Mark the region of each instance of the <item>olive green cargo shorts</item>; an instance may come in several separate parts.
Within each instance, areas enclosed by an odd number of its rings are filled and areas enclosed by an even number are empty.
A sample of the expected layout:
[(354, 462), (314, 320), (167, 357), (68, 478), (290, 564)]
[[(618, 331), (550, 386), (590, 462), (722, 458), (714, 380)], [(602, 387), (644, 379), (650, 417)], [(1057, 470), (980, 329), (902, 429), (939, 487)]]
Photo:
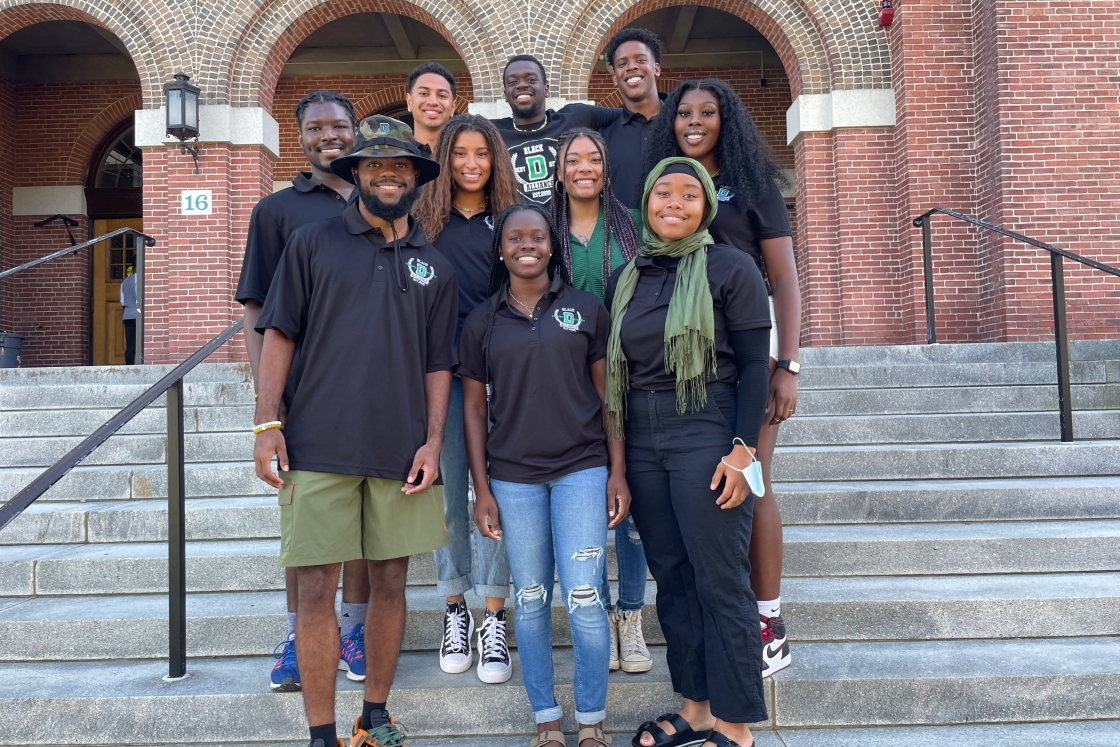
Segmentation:
[(278, 494), (281, 516), (281, 549), (279, 565), (285, 567), (325, 565), (359, 559), (386, 560), (428, 552), (447, 544), (442, 487), (434, 485), (424, 493), (409, 495), (401, 492), (402, 481), (309, 471), (281, 472), (284, 483)]

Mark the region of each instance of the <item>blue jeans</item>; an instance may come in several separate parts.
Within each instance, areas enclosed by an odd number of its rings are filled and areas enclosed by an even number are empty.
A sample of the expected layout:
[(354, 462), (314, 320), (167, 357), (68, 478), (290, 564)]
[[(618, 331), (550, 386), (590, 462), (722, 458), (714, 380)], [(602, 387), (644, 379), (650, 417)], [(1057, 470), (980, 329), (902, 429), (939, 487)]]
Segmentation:
[[(641, 610), (644, 605), (648, 571), (643, 545), (632, 517), (628, 514), (614, 530), (615, 538), (615, 547), (618, 569), (618, 582), (619, 588), (617, 607), (625, 611)], [(606, 565), (605, 562), (602, 585), (602, 596), (605, 607), (609, 610), (613, 608)]]
[[(452, 382), (443, 449), (440, 456), (440, 470), (443, 478), (444, 512), (449, 544), (434, 551), (437, 580), (437, 593), (444, 597), (455, 597), (471, 589), (480, 597), (509, 598), (509, 566), (502, 543), (482, 537), (474, 523), (469, 503), (468, 488), (468, 466), (465, 445), (462, 383), (460, 377), (454, 376)], [(476, 568), (472, 576), (472, 533)]]
[(600, 467), (579, 471), (544, 484), (522, 484), (490, 479), (490, 485), (499, 507), (499, 519), (511, 567), (515, 592), (515, 626), (524, 684), (537, 724), (560, 719), (562, 712), (553, 693), (552, 632), (551, 606), (554, 572), (558, 577), (571, 628), (575, 664), (574, 679), (576, 718), (580, 724), (593, 725), (605, 719), (610, 640), (607, 616), (599, 591), (605, 559), (607, 514), (605, 505), (607, 468)]

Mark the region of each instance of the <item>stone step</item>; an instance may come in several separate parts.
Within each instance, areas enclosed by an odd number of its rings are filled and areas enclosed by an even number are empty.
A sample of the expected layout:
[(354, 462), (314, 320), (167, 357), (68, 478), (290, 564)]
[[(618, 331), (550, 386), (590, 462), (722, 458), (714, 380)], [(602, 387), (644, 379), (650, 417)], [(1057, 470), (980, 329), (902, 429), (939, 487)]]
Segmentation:
[[(933, 363), (1039, 362), (1055, 364), (1055, 347), (1053, 341), (1029, 343), (979, 343), (915, 345), (809, 347), (800, 350), (800, 361), (807, 366), (842, 366), (879, 364), (898, 365), (921, 365)], [(1080, 340), (1071, 342), (1071, 360), (1097, 360), (1120, 361), (1120, 340)]]
[[(174, 368), (171, 363), (139, 366), (85, 366), (0, 369), (0, 388), (27, 386), (81, 386), (103, 384), (151, 386)], [(185, 382), (189, 384), (197, 382), (242, 383), (252, 381), (248, 363), (202, 363), (186, 375)]]
[[(1120, 571), (1120, 520), (1079, 521), (793, 526), (784, 529), (784, 575), (788, 577), (901, 575)], [(140, 543), (0, 546), (0, 596), (161, 593), (166, 590), (167, 543)], [(187, 579), (189, 591), (255, 591), (283, 589), (283, 574), (277, 565), (278, 543), (275, 539), (195, 542), (187, 543)], [(412, 585), (435, 584), (434, 564), (430, 553), (413, 557), (408, 578)]]
[[(98, 383), (86, 385), (70, 385), (0, 386), (0, 410), (13, 411), (24, 411), (54, 409), (78, 410), (87, 409), (110, 409), (117, 411), (129, 404), (147, 390), (147, 384)], [(184, 405), (191, 406), (249, 405), (253, 403), (254, 390), (251, 380), (243, 381), (198, 381), (184, 385)], [(166, 401), (162, 395), (152, 405), (162, 407)]]
[[(116, 435), (111, 437), (82, 462), (88, 465), (134, 465), (162, 463), (166, 460), (165, 435)], [(48, 467), (61, 459), (81, 441), (80, 436), (33, 438), (0, 438), (0, 464), (11, 467)], [(254, 436), (249, 430), (232, 433), (185, 433), (184, 458), (191, 463), (222, 462), (239, 457), (247, 460), (251, 459)]]
[[(782, 586), (783, 612), (792, 641), (916, 640), (1120, 635), (1120, 573), (1060, 574), (1027, 575), (819, 578), (787, 578)], [(92, 600), (87, 597), (12, 598), (0, 601), (0, 661), (135, 659), (166, 657), (167, 644), (167, 601), (164, 595), (125, 595)], [(252, 656), (269, 652), (284, 635), (286, 603), (283, 592), (196, 593), (188, 596), (188, 651), (191, 657)], [(403, 648), (410, 651), (436, 651), (441, 641), (445, 600), (430, 586), (408, 588), (408, 621)], [(654, 607), (656, 585), (648, 582), (643, 620), (646, 641), (653, 645), (664, 643)], [(555, 645), (571, 645), (566, 612), (557, 592), (554, 596), (552, 612)], [(482, 600), (468, 593), (468, 600), (477, 620), (482, 620)], [(516, 646), (516, 636), (511, 632), (511, 645)]]
[[(40, 409), (0, 411), (0, 438), (16, 438), (62, 436), (87, 436), (119, 412), (119, 409)], [(252, 404), (238, 405), (215, 405), (184, 408), (184, 427), (187, 432), (247, 431), (251, 429), (254, 408)], [(166, 434), (166, 409), (161, 405), (148, 407), (121, 428), (119, 434)]]
[[(1056, 386), (1024, 385), (1020, 386), (983, 386), (911, 388), (826, 389), (800, 391), (797, 409), (797, 416), (848, 415), (883, 415), (1015, 412), (1056, 412), (1059, 403)], [(1072, 402), (1074, 410), (1120, 410), (1120, 384), (1077, 385), (1072, 388)]]
[[(1120, 518), (1120, 476), (1096, 477), (1025, 478), (907, 481), (849, 481), (830, 483), (779, 483), (775, 488), (784, 525), (817, 524), (905, 523)], [(166, 540), (166, 499), (73, 502), (37, 501), (0, 533), (0, 545), (147, 542)], [(279, 538), (279, 508), (272, 495), (188, 499), (186, 505), (188, 539), (195, 540)]]
[[(799, 387), (803, 390), (836, 389), (898, 388), (907, 387), (925, 388), (933, 387), (1047, 385), (1057, 388), (1056, 363), (1052, 360), (1048, 362), (931, 363), (917, 365), (886, 365), (878, 364), (842, 365), (817, 367), (804, 364), (798, 378)], [(1120, 366), (1114, 366), (1115, 361), (1072, 361), (1070, 366), (1071, 382), (1075, 384), (1100, 384), (1120, 382)]]
[[(42, 496), (41, 501), (68, 501), (139, 500), (166, 497), (167, 466), (161, 464), (131, 466), (125, 465), (80, 465), (66, 475)], [(217, 463), (186, 464), (186, 487), (188, 495), (194, 497), (211, 497), (275, 495), (275, 490), (256, 477), (252, 463), (245, 461)], [(40, 467), (23, 467), (19, 468), (0, 468), (0, 494), (5, 501), (45, 471)]]
[[(1053, 441), (1061, 435), (1058, 412), (1032, 412), (1028, 413), (988, 413), (897, 415), (798, 416), (784, 423), (779, 433), (779, 444), (785, 446), (812, 445), (844, 445), (1037, 441)], [(1075, 433), (1079, 440), (1099, 440), (1120, 438), (1120, 411), (1078, 411), (1075, 417)]]
[[(1059, 645), (1035, 639), (811, 644), (798, 645), (794, 665), (765, 684), (774, 726), (785, 727), (892, 726), (1120, 718), (1120, 641), (1113, 638), (1068, 638)], [(67, 724), (67, 740), (86, 745), (291, 741), (307, 738), (300, 695), (271, 693), (262, 674), (268, 667), (268, 657), (189, 660), (190, 677), (178, 683), (164, 683), (165, 661), (138, 661), (7, 664), (0, 685), (0, 734), (18, 735), (21, 744), (57, 744), (59, 724)], [(515, 675), (506, 685), (482, 685), (472, 673), (446, 675), (430, 664), (431, 653), (403, 653), (389, 705), (395, 716), (417, 737), (527, 734), (534, 726), (521, 683), (519, 660), (514, 652)], [(653, 647), (655, 668), (644, 675), (613, 674), (610, 679), (606, 728), (624, 732), (649, 717), (677, 707), (660, 647)], [(562, 726), (570, 732), (572, 652), (558, 648), (554, 653), (558, 698), (567, 716)], [(361, 687), (339, 676), (337, 721), (345, 725), (359, 712)]]

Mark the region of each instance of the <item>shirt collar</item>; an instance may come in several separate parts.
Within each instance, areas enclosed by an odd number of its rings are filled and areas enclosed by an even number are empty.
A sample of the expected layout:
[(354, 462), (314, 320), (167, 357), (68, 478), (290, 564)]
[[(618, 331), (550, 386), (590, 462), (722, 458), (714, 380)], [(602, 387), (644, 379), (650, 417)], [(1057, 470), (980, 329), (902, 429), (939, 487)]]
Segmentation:
[(307, 193), (312, 191), (323, 186), (311, 181), (312, 172), (299, 172), (292, 182), (292, 187), (297, 191), (301, 193)]
[[(381, 231), (370, 225), (360, 213), (358, 200), (351, 200), (343, 211), (343, 218), (347, 231), (353, 235), (362, 235), (373, 232), (371, 239), (381, 238), (380, 244), (386, 245), (392, 242), (392, 236), (384, 237)], [(413, 216), (409, 215), (408, 219), (409, 231), (405, 236), (399, 237), (399, 243), (410, 246), (417, 247), (425, 246), (428, 242), (423, 230)]]
[[(566, 286), (558, 272), (555, 273), (550, 282), (549, 288), (544, 297), (547, 300), (551, 295), (557, 299), (563, 299)], [(510, 306), (508, 298), (509, 283), (508, 278), (496, 296), (497, 301), (494, 309), (500, 309), (502, 305)]]
[[(619, 119), (624, 124), (630, 123), (634, 118), (638, 117), (642, 118), (638, 122), (644, 122), (651, 121), (655, 118), (647, 118), (639, 113), (628, 109), (624, 105), (623, 112)], [(667, 97), (667, 94), (663, 92), (659, 92), (658, 96), (659, 99), (663, 104)]]

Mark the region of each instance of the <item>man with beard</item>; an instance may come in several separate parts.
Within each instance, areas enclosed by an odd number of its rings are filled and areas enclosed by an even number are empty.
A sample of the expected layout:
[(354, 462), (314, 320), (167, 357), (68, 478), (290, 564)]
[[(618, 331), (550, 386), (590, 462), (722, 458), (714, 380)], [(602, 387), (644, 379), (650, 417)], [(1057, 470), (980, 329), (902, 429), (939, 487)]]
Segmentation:
[(612, 74), (612, 78), (623, 100), (624, 113), (601, 131), (610, 157), (611, 183), (615, 195), (627, 208), (639, 208), (645, 176), (643, 169), (645, 151), (655, 118), (659, 114), (665, 94), (658, 94), (657, 81), (661, 73), (662, 44), (658, 37), (648, 30), (639, 28), (626, 28), (614, 35), (606, 44), (604, 56)]
[[(254, 330), (284, 248), (291, 234), (303, 225), (342, 215), (354, 187), (329, 169), (331, 162), (347, 153), (354, 143), (357, 120), (352, 104), (346, 97), (332, 91), (320, 90), (305, 95), (295, 107), (300, 146), (311, 168), (310, 172), (299, 172), (290, 187), (267, 196), (256, 205), (251, 216), (244, 259), (235, 299), (244, 305), (244, 337), (251, 369), (256, 384), (263, 337)], [(369, 592), (365, 562), (350, 562), (344, 566), (339, 664), (351, 680), (363, 680), (365, 676), (363, 629)], [(287, 602), (287, 633), (271, 672), (271, 689), (281, 691), (299, 691), (301, 680), (296, 660), (294, 639), (298, 597), (298, 579), (294, 568), (289, 568), (285, 575)]]
[(502, 136), (511, 158), (522, 195), (527, 199), (543, 205), (549, 205), (553, 193), (558, 139), (563, 132), (576, 127), (599, 129), (616, 120), (623, 110), (600, 107), (577, 103), (569, 104), (557, 111), (545, 109), (546, 101), (550, 89), (542, 63), (531, 55), (517, 55), (510, 59), (503, 72), (503, 88), (505, 100), (512, 109), (513, 116), (492, 121)]
[[(331, 171), (357, 186), (360, 198), (347, 205), (342, 216), (303, 227), (288, 242), (256, 328), (264, 335), (253, 454), (258, 476), (278, 490), (281, 513), (281, 566), (298, 568), (299, 586), (296, 645), (312, 747), (340, 747), (335, 724), (335, 675), (339, 642), (333, 606), (341, 562), (365, 559), (371, 586), (365, 636), (367, 669), (363, 713), (354, 726), (351, 747), (401, 745), (404, 735), (385, 710), (405, 625), (405, 585), (409, 556), (445, 546), (442, 489), (436, 484), (453, 369), (458, 290), (452, 265), (428, 242), (421, 228), (408, 214), (421, 185), (437, 177), (440, 165), (421, 154), (408, 125), (382, 115), (362, 120), (352, 152), (332, 162)], [(283, 425), (277, 419), (282, 398), (288, 413)], [(279, 475), (271, 469), (276, 457)]]

